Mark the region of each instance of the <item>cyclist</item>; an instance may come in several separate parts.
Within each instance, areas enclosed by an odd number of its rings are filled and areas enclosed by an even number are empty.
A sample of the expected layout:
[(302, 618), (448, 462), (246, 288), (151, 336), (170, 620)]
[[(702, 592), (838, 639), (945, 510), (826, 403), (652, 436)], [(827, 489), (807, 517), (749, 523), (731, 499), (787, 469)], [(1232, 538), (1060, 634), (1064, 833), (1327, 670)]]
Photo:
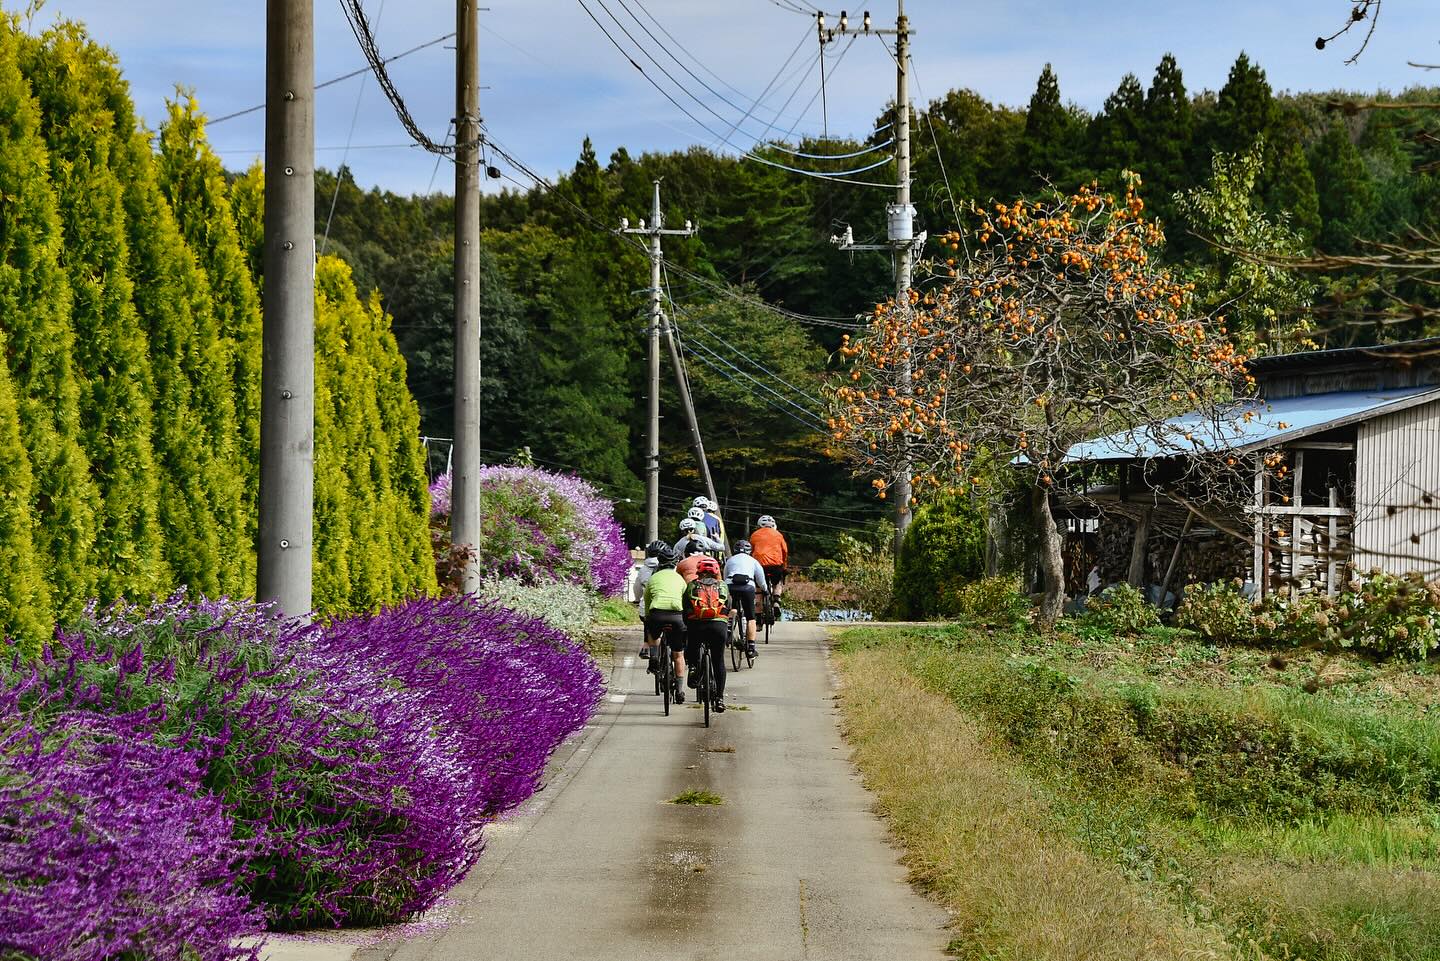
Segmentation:
[[(685, 668), (684, 652), (686, 631), (685, 610), (686, 582), (675, 570), (676, 559), (673, 550), (663, 544), (657, 558), (657, 568), (646, 583), (644, 598), (646, 612), (645, 623), (647, 634), (657, 641), (665, 640), (674, 660), (676, 678), (684, 676)], [(675, 703), (683, 703), (683, 693), (677, 683), (674, 695)]]
[(776, 609), (784, 592), (783, 588), (788, 560), (788, 545), (784, 537), (778, 530), (775, 519), (769, 515), (763, 515), (759, 518), (757, 529), (752, 533), (750, 540), (753, 546), (753, 556), (762, 566), (774, 596)]
[(718, 514), (718, 504), (707, 497), (697, 496), (692, 503), (692, 517), (694, 508), (701, 508), (703, 517), (699, 518), (705, 526), (706, 535), (723, 546), (727, 544), (723, 522)]
[[(670, 547), (665, 542), (656, 540), (646, 546), (646, 558), (637, 575), (635, 588), (639, 596), (638, 606), (640, 619), (643, 625), (646, 619), (647, 609), (645, 590), (647, 583), (659, 567), (659, 558), (663, 552), (669, 551)], [(647, 631), (640, 653), (640, 658), (649, 660), (655, 641)], [(653, 662), (647, 666), (647, 672), (652, 673), (656, 670)]]
[(698, 577), (684, 588), (684, 608), (687, 631), (686, 656), (690, 665), (687, 686), (693, 688), (697, 686), (697, 668), (702, 643), (708, 647), (715, 688), (711, 693), (713, 711), (723, 714), (726, 710), (723, 698), (725, 683), (725, 648), (727, 637), (730, 596), (722, 580), (719, 562), (703, 555), (698, 563)]
[(755, 646), (756, 627), (755, 606), (757, 591), (766, 593), (769, 589), (764, 569), (752, 556), (752, 546), (750, 542), (742, 539), (735, 544), (736, 553), (729, 558), (724, 567), (724, 579), (728, 584), (732, 599), (742, 608), (746, 619), (747, 654), (752, 657), (758, 656)]
[[(673, 547), (678, 558), (686, 557), (688, 545), (692, 543), (699, 543), (702, 551), (712, 551), (717, 552), (721, 550), (719, 542), (712, 540), (703, 533), (703, 510), (701, 510), (702, 519), (698, 519), (693, 516), (688, 516), (680, 522), (679, 528), (682, 536)], [(691, 509), (691, 515), (697, 513), (696, 509)]]
[(708, 557), (700, 543), (696, 541), (689, 541), (686, 546), (685, 556), (677, 565), (677, 572), (682, 575), (687, 584), (693, 582), (698, 576), (700, 561)]

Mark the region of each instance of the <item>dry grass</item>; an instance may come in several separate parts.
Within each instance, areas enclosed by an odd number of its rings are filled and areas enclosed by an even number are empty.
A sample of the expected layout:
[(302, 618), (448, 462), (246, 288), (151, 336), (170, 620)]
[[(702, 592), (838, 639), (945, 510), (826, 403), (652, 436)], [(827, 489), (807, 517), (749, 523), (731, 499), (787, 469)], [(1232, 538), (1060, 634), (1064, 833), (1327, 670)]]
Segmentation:
[(1237, 957), (1216, 931), (1193, 924), (1169, 903), (1157, 903), (1115, 866), (1087, 855), (1075, 842), (1052, 827), (1054, 819), (1025, 779), (998, 756), (975, 726), (946, 699), (923, 688), (892, 655), (862, 650), (840, 658), (845, 685), (841, 704), (855, 758), (895, 835), (904, 843), (911, 879), (953, 912), (958, 956), (979, 961), (1122, 961)]

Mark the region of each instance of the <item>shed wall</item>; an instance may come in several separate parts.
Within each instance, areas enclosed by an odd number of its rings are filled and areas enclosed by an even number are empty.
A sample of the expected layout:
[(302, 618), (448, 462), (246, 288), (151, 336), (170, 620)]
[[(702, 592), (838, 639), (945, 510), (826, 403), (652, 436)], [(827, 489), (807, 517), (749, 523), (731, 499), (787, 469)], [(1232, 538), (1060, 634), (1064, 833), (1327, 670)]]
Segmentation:
[(1361, 571), (1374, 567), (1399, 575), (1416, 570), (1431, 578), (1440, 576), (1440, 400), (1359, 424), (1357, 439), (1354, 545), (1354, 567)]

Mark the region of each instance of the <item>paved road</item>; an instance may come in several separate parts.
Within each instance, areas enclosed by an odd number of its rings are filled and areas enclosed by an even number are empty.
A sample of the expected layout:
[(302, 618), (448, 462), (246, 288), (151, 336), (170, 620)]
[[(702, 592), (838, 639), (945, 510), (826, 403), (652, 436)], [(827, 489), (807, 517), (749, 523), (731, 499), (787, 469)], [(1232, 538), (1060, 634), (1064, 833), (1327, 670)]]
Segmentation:
[[(638, 647), (638, 634), (616, 637), (619, 654), (608, 701), (587, 731), (566, 748), (545, 790), (512, 818), (488, 831), (488, 851), (442, 912), (448, 924), (360, 951), (356, 961), (609, 961), (750, 961), (926, 961), (943, 958), (945, 914), (912, 892), (840, 742), (822, 628), (796, 624), (778, 628), (753, 670), (732, 674), (727, 700), (736, 707), (703, 729), (700, 711), (684, 706), (665, 719), (642, 662), (624, 654)], [(664, 803), (689, 787), (722, 794), (720, 807), (684, 807)]]

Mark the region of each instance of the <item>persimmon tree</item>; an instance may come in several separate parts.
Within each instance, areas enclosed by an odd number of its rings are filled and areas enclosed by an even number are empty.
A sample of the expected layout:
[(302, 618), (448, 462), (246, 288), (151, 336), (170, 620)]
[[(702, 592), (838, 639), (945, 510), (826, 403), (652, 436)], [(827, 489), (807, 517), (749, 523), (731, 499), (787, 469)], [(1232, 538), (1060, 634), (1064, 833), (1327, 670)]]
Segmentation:
[(1230, 342), (1222, 322), (1198, 309), (1192, 288), (1156, 262), (1164, 238), (1158, 225), (1146, 217), (1133, 175), (1120, 199), (1087, 188), (1067, 197), (977, 208), (973, 238), (954, 232), (943, 238), (949, 255), (932, 289), (911, 291), (909, 302), (877, 304), (869, 331), (840, 349), (852, 364), (848, 380), (834, 391), (830, 427), (835, 444), (858, 451), (858, 469), (872, 473), (880, 496), (904, 470), (912, 470), (916, 502), (928, 491), (967, 486), (977, 456), (1012, 465), (1030, 480), (1045, 595), (1039, 622), (1047, 627), (1056, 621), (1065, 599), (1061, 539), (1051, 506), (1058, 486), (1075, 474), (1066, 458), (1075, 443), (1120, 430), (1152, 431), (1178, 454), (1191, 438), (1168, 436), (1159, 423), (1164, 417), (1228, 400), (1245, 383), (1244, 358)]

